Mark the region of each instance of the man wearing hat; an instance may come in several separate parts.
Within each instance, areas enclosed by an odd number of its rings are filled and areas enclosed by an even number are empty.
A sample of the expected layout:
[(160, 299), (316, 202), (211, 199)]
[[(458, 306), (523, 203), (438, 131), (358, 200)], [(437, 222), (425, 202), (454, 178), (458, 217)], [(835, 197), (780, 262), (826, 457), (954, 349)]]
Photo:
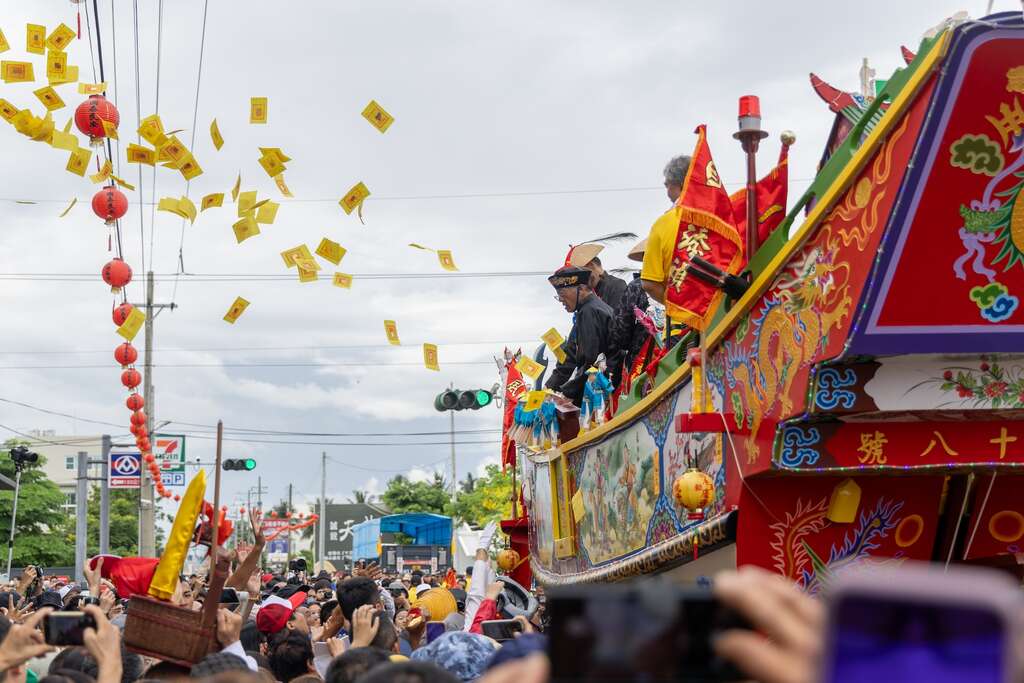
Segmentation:
[(307, 593), (301, 590), (296, 590), (291, 586), (287, 586), (266, 598), (261, 604), (255, 618), (257, 629), (269, 636), (286, 628), (308, 634), (309, 628), (302, 614), (295, 610), (306, 601)]
[[(614, 310), (618, 305), (626, 286), (626, 282), (604, 270), (598, 255), (604, 249), (604, 245), (594, 242), (581, 244), (571, 247), (564, 265), (587, 269), (591, 272), (589, 283), (590, 289)], [(622, 233), (599, 238), (601, 240), (613, 241), (628, 233)], [(636, 238), (635, 234), (629, 233), (631, 237)]]
[(574, 314), (573, 326), (567, 339), (562, 347), (566, 355), (566, 361), (558, 364), (545, 384), (547, 388), (560, 392), (574, 402), (577, 406), (581, 406), (587, 375), (587, 371), (596, 361), (600, 354), (609, 352), (609, 331), (612, 313), (611, 307), (595, 294), (590, 285), (591, 271), (571, 265), (561, 267), (548, 279), (557, 293), (556, 298), (568, 312)]
[[(618, 389), (621, 385), (623, 368), (631, 368), (645, 341), (650, 334), (646, 327), (637, 319), (636, 310), (646, 312), (650, 303), (639, 273), (634, 273), (633, 279), (626, 286), (619, 304), (614, 310), (611, 326), (610, 341), (612, 352), (609, 357), (609, 377), (614, 388)], [(632, 260), (643, 262), (647, 241), (646, 237), (631, 248), (627, 257)]]

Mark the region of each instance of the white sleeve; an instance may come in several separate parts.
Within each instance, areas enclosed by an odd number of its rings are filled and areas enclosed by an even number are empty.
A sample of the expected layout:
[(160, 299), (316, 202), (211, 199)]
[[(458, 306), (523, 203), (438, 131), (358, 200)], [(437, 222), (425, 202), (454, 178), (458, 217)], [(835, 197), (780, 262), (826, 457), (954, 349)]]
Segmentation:
[(491, 581), (492, 572), (489, 560), (476, 560), (474, 563), (472, 579), (467, 595), (465, 612), (466, 622), (463, 630), (469, 631), (472, 625), (477, 611), (486, 593), (486, 589)]
[(237, 641), (222, 649), (222, 652), (232, 654), (239, 657), (244, 660), (251, 671), (258, 673), (259, 669), (258, 665), (254, 658), (253, 658), (246, 653), (240, 641)]

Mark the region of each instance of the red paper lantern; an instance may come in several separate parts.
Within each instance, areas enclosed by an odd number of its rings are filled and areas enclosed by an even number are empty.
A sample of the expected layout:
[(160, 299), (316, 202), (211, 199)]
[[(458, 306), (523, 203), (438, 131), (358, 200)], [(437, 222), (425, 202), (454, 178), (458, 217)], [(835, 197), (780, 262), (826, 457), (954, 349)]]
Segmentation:
[(278, 514), (276, 510), (272, 510), (270, 513), (270, 517), (273, 518), (277, 518), (278, 516)]
[(151, 447), (150, 441), (148, 437), (139, 437), (136, 443), (140, 450), (144, 451), (148, 451)]
[(95, 214), (109, 226), (126, 214), (128, 207), (128, 199), (115, 185), (105, 186), (95, 194), (92, 200), (92, 207)]
[(132, 392), (126, 400), (126, 407), (131, 411), (137, 411), (142, 409), (145, 405), (143, 396)]
[(173, 498), (175, 502), (179, 502), (181, 500), (181, 496), (179, 494), (175, 494), (173, 497)]
[(291, 519), (293, 514), (291, 511), (287, 511), (289, 512), (286, 512), (285, 517), (287, 519)]
[(145, 412), (141, 411), (136, 411), (131, 414), (130, 419), (131, 424), (138, 425), (145, 425), (147, 418)]
[(103, 96), (98, 94), (91, 96), (77, 107), (75, 114), (75, 123), (79, 130), (84, 134), (90, 137), (90, 141), (93, 146), (99, 146), (107, 135), (103, 125), (104, 121), (116, 128), (119, 123), (119, 113), (116, 107)]
[(243, 507), (242, 506), (239, 510), (240, 515), (241, 514), (245, 514), (246, 513), (246, 509)]
[(143, 457), (144, 461), (148, 464), (152, 463), (156, 460), (152, 453), (146, 453)]
[(130, 425), (130, 431), (133, 435), (137, 437), (139, 436), (146, 435), (145, 425)]
[(122, 372), (121, 377), (122, 384), (129, 389), (134, 389), (142, 382), (141, 374), (133, 368), (129, 368)]
[(126, 342), (115, 347), (114, 356), (115, 360), (123, 367), (135, 363), (138, 357), (138, 352), (130, 343)]
[(113, 309), (112, 315), (114, 324), (119, 327), (123, 324), (134, 307), (128, 303), (123, 303)]
[(102, 278), (110, 286), (113, 293), (118, 293), (122, 287), (126, 286), (131, 281), (132, 275), (132, 268), (120, 258), (114, 258), (104, 266), (101, 272)]

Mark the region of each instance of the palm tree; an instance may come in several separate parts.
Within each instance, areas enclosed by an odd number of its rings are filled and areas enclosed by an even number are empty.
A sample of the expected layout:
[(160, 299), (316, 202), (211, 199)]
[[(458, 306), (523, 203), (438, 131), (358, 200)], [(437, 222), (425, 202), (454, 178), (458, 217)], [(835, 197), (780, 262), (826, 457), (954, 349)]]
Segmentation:
[[(301, 534), (303, 539), (317, 538), (318, 528), (320, 521), (318, 520), (317, 522), (302, 529)], [(318, 496), (313, 503), (311, 514), (320, 515), (320, 499)], [(334, 503), (332, 498), (329, 497), (324, 499), (325, 501), (325, 505), (333, 505)]]
[(362, 490), (357, 489), (352, 491), (353, 495), (348, 498), (348, 502), (354, 504), (367, 504), (372, 502), (373, 496)]
[(465, 478), (460, 484), (461, 490), (465, 493), (472, 493), (476, 486), (477, 482), (477, 479), (471, 472), (467, 473)]

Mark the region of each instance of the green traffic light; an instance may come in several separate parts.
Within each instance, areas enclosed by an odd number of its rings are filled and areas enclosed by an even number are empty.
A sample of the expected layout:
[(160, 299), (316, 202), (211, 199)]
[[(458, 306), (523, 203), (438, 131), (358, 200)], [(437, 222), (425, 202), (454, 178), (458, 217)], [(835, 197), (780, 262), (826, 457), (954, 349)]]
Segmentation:
[(256, 461), (250, 458), (246, 458), (243, 462), (245, 470), (250, 471), (255, 469), (256, 465)]
[(484, 407), (488, 405), (492, 402), (493, 398), (492, 394), (488, 391), (480, 389), (475, 392), (475, 396), (478, 407)]

